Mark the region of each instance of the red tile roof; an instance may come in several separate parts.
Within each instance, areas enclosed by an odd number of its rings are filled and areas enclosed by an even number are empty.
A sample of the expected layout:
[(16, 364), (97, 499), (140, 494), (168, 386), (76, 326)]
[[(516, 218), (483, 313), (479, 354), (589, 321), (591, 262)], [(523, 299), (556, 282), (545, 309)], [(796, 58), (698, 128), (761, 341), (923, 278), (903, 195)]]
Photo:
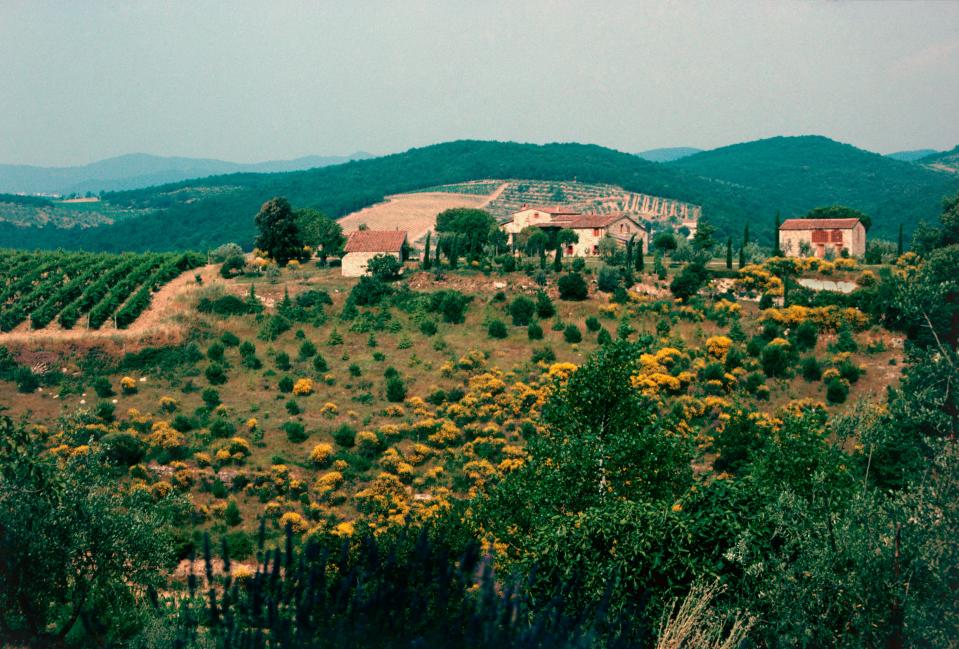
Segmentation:
[(553, 223), (561, 223), (566, 227), (574, 229), (606, 228), (622, 218), (628, 218), (635, 225), (641, 228), (642, 226), (633, 219), (629, 214), (621, 213), (597, 214), (588, 214), (578, 215), (568, 219), (556, 219)]
[(842, 219), (788, 219), (780, 225), (780, 230), (807, 230), (826, 229), (830, 230), (839, 229), (851, 229), (861, 222), (855, 218), (844, 218)]
[(398, 230), (392, 231), (361, 230), (350, 233), (344, 249), (345, 253), (356, 252), (400, 252), (407, 237), (407, 232)]

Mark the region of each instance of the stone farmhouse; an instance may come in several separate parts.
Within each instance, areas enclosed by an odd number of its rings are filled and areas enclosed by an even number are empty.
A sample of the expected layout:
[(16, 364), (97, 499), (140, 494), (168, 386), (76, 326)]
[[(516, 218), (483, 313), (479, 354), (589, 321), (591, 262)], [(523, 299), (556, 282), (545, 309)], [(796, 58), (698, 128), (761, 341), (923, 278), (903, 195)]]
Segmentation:
[(514, 235), (529, 227), (534, 226), (546, 230), (572, 229), (579, 237), (578, 243), (568, 245), (563, 254), (569, 256), (594, 256), (600, 253), (599, 242), (606, 237), (610, 237), (620, 245), (624, 245), (635, 235), (637, 243), (642, 241), (644, 250), (648, 250), (648, 233), (644, 226), (628, 213), (584, 214), (575, 209), (561, 206), (524, 206), (513, 214), (511, 219), (499, 226), (508, 235), (511, 246)]
[(853, 218), (843, 219), (788, 219), (781, 224), (779, 230), (779, 245), (785, 256), (815, 256), (823, 259), (829, 254), (839, 257), (843, 256), (858, 257), (865, 255), (866, 243), (866, 234), (865, 229), (860, 220)]
[(389, 231), (360, 230), (349, 233), (344, 249), (344, 255), (341, 260), (341, 275), (351, 277), (356, 277), (366, 274), (368, 261), (377, 255), (392, 255), (403, 263), (408, 248), (407, 233), (399, 230)]

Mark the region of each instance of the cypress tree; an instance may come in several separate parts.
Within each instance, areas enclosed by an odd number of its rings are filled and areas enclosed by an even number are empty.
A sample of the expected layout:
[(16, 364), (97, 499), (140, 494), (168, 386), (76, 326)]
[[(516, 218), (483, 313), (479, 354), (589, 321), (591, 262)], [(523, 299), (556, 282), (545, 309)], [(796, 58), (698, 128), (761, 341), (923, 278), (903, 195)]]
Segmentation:
[(741, 269), (745, 264), (745, 255), (744, 248), (740, 247), (739, 251), (738, 268)]
[(773, 257), (782, 257), (782, 251), (780, 245), (780, 230), (781, 220), (779, 211), (777, 211), (775, 218), (775, 228), (774, 237), (775, 245), (773, 253)]
[(903, 226), (901, 222), (898, 229), (897, 250), (897, 259), (902, 256), (904, 251), (903, 246)]
[(635, 234), (628, 241), (626, 247), (626, 269), (628, 270), (633, 267), (632, 259), (633, 261), (633, 251), (635, 239)]
[(441, 252), (441, 247), (440, 242), (437, 242), (436, 248), (435, 259), (435, 264), (436, 268), (441, 268), (441, 260), (440, 256)]
[(429, 230), (426, 234), (425, 243), (425, 251), (422, 266), (424, 270), (429, 270), (431, 265), (430, 250), (430, 245), (431, 233)]
[(749, 226), (748, 222), (744, 225), (743, 244), (744, 247), (749, 243), (750, 239)]
[(731, 237), (727, 237), (726, 256), (726, 269), (732, 269), (732, 242)]
[(562, 271), (562, 245), (558, 244), (556, 248), (553, 267), (554, 271), (558, 273)]
[(636, 271), (642, 273), (644, 270), (644, 242), (641, 238), (638, 243), (638, 247), (636, 252), (635, 265)]

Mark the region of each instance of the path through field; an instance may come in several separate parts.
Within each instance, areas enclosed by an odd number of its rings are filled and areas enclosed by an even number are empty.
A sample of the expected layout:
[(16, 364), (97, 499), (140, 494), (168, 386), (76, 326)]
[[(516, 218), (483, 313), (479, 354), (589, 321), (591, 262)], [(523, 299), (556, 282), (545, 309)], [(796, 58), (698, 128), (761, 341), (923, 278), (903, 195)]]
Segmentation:
[(188, 313), (188, 304), (192, 295), (199, 287), (194, 277), (199, 274), (206, 286), (219, 280), (218, 265), (208, 265), (192, 270), (186, 271), (165, 285), (152, 296), (150, 307), (126, 329), (115, 329), (110, 319), (99, 330), (89, 330), (82, 326), (83, 319), (71, 330), (62, 329), (55, 322), (41, 330), (31, 330), (28, 321), (13, 331), (0, 334), (0, 345), (72, 342), (93, 339), (113, 339), (117, 338), (132, 339), (177, 339), (182, 331), (182, 318), (177, 317)]
[(508, 183), (503, 183), (491, 195), (483, 195), (428, 192), (395, 195), (387, 197), (385, 201), (365, 208), (341, 218), (339, 222), (345, 232), (357, 231), (363, 223), (371, 230), (406, 230), (411, 243), (423, 238), (427, 231), (433, 228), (437, 214), (447, 209), (458, 207), (482, 208), (501, 193)]

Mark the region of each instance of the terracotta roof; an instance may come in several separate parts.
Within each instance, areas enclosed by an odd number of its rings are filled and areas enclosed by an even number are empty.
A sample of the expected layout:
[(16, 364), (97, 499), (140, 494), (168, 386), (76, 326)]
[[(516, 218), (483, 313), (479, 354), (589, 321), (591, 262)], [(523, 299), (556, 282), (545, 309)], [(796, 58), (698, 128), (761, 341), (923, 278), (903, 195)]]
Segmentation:
[(344, 249), (345, 253), (356, 252), (400, 252), (403, 244), (407, 237), (407, 232), (398, 230), (388, 231), (361, 230), (349, 233)]
[(535, 210), (545, 212), (552, 215), (577, 215), (581, 213), (579, 210), (569, 206), (561, 206), (557, 205), (553, 206), (545, 206), (525, 205), (513, 214), (529, 210)]
[(568, 219), (557, 219), (554, 223), (561, 223), (566, 227), (573, 229), (605, 228), (623, 218), (628, 218), (636, 227), (643, 228), (629, 214), (621, 213), (597, 214), (588, 214), (578, 215)]
[(788, 219), (780, 225), (780, 230), (806, 230), (827, 229), (831, 230), (838, 229), (851, 229), (861, 222), (855, 218), (844, 218), (842, 219)]

